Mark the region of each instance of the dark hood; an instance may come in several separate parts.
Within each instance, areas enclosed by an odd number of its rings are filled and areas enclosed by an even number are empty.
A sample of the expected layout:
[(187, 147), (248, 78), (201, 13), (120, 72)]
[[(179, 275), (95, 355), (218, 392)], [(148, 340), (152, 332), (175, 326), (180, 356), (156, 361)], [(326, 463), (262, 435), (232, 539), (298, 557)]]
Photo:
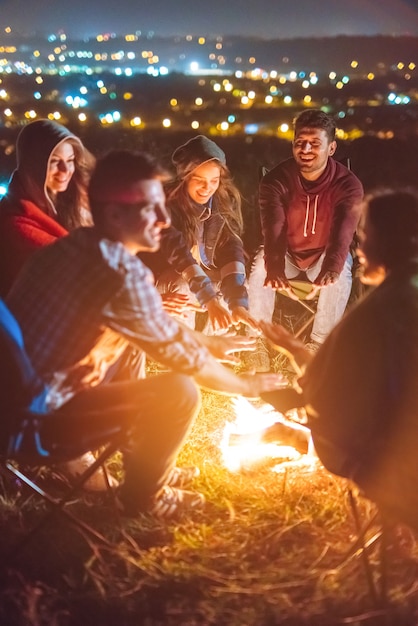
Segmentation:
[(25, 198), (33, 202), (48, 214), (55, 216), (56, 212), (52, 201), (48, 194), (45, 184), (47, 170), (51, 154), (58, 145), (71, 138), (75, 150), (83, 151), (83, 146), (80, 140), (65, 127), (53, 121), (46, 119), (41, 119), (30, 123), (24, 127), (18, 136), (16, 144), (17, 168), (13, 173), (10, 182), (12, 192), (18, 188)]

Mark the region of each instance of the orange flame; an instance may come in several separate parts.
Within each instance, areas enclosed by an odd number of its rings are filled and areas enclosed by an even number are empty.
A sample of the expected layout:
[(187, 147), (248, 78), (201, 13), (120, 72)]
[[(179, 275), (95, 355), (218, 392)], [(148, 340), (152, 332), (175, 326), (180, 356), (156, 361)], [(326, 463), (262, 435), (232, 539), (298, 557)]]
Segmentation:
[(309, 429), (302, 424), (292, 423), (292, 428), (301, 429), (309, 442), (307, 454), (302, 454), (290, 445), (281, 445), (280, 443), (263, 441), (263, 434), (266, 429), (278, 423), (289, 424), (289, 420), (282, 414), (275, 410), (267, 403), (258, 408), (242, 397), (233, 399), (233, 406), (236, 420), (226, 423), (220, 445), (223, 462), (227, 469), (234, 472), (258, 463), (266, 459), (281, 459), (280, 464), (272, 468), (276, 472), (284, 471), (290, 465), (294, 467), (300, 466), (306, 470), (313, 469), (318, 461), (314, 451)]

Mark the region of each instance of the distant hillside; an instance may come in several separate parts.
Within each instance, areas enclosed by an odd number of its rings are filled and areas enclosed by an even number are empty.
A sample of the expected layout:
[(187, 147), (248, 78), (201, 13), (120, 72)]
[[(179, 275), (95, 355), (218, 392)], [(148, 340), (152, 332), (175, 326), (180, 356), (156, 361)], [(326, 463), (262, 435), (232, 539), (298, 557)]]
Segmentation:
[(284, 71), (292, 69), (298, 70), (321, 69), (326, 71), (348, 69), (352, 60), (357, 60), (359, 64), (359, 72), (369, 70), (371, 66), (378, 67), (381, 63), (381, 70), (387, 69), (401, 61), (406, 65), (412, 62), (418, 63), (418, 37), (362, 36), (340, 36), (331, 38), (287, 39), (268, 40), (251, 38), (229, 37), (224, 37), (224, 49), (240, 51), (243, 56), (253, 55), (256, 59), (256, 66), (268, 70), (275, 69), (279, 71)]

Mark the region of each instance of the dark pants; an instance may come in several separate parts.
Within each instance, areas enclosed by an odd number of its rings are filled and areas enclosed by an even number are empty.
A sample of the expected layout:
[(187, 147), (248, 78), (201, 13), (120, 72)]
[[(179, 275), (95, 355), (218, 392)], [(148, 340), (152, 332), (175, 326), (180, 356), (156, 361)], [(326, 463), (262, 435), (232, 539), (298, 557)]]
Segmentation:
[(132, 430), (132, 435), (123, 447), (125, 477), (120, 496), (128, 508), (140, 510), (146, 508), (151, 498), (165, 482), (165, 478), (174, 464), (179, 450), (187, 436), (200, 407), (200, 394), (192, 378), (182, 374), (168, 373), (141, 380), (110, 383), (87, 389), (79, 393), (52, 414), (41, 417), (41, 436), (42, 446), (58, 458), (74, 457), (98, 446), (117, 434), (120, 429)]

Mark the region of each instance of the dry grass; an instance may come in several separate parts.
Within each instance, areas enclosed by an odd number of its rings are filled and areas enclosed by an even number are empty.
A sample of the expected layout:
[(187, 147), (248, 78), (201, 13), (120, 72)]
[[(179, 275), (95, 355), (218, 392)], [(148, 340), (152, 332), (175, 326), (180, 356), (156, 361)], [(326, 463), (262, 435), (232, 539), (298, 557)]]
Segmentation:
[[(57, 625), (236, 626), (370, 624), (403, 626), (416, 624), (418, 619), (418, 550), (412, 537), (395, 542), (388, 552), (388, 603), (372, 603), (360, 557), (352, 555), (356, 532), (347, 497), (347, 485), (318, 466), (313, 472), (291, 467), (281, 474), (273, 473), (271, 460), (237, 473), (230, 473), (223, 467), (219, 447), (225, 422), (232, 418), (231, 400), (204, 392), (202, 410), (179, 460), (180, 464), (198, 464), (202, 472), (195, 486), (206, 494), (208, 509), (176, 523), (163, 523), (145, 515), (135, 520), (122, 522), (122, 529), (118, 530), (110, 504), (93, 498), (76, 504), (79, 514), (91, 521), (115, 543), (112, 550), (88, 543), (58, 518), (27, 548), (15, 565), (3, 568), (0, 590), (0, 623), (9, 626)], [(37, 513), (33, 500), (23, 503), (9, 497), (0, 502), (1, 543), (3, 548), (19, 535)], [(362, 520), (372, 519), (374, 507), (365, 500), (359, 500)], [(370, 553), (374, 564), (378, 555), (375, 547)]]

